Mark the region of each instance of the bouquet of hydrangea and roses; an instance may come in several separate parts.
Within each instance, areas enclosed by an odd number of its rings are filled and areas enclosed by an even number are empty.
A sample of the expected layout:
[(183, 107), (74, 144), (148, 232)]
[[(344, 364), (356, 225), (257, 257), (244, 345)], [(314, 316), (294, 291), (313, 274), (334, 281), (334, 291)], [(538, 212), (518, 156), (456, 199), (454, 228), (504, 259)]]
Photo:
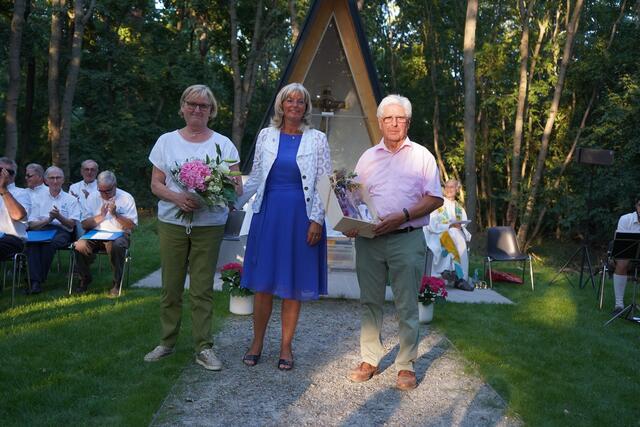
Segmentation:
[[(209, 207), (225, 207), (236, 200), (235, 184), (232, 177), (241, 175), (241, 172), (236, 171), (232, 171), (228, 168), (230, 163), (236, 163), (236, 161), (221, 159), (221, 154), (220, 147), (216, 145), (217, 153), (216, 159), (212, 159), (207, 155), (205, 159), (188, 159), (180, 165), (176, 161), (176, 167), (171, 169), (171, 175), (180, 188), (192, 194), (198, 198), (202, 205)], [(181, 210), (176, 214), (176, 218), (185, 218), (190, 224), (193, 218), (193, 212), (186, 212)]]
[(431, 276), (423, 276), (418, 296), (419, 302), (425, 305), (429, 305), (437, 300), (445, 301), (448, 294), (446, 289), (444, 280)]

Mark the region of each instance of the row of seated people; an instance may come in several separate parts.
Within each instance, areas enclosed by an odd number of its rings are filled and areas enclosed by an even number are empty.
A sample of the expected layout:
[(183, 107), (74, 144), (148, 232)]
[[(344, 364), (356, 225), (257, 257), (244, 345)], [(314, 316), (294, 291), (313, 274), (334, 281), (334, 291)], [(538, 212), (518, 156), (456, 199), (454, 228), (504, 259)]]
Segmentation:
[[(45, 170), (38, 164), (27, 165), (25, 176), (28, 189), (15, 186), (16, 162), (6, 157), (0, 157), (0, 260), (8, 260), (15, 254), (23, 251), (27, 255), (30, 280), (30, 287), (26, 290), (26, 294), (36, 294), (41, 292), (57, 250), (67, 248), (75, 240), (76, 273), (81, 278), (76, 293), (86, 292), (92, 279), (89, 267), (98, 251), (103, 250), (107, 252), (113, 272), (113, 284), (110, 294), (118, 295), (126, 252), (130, 243), (130, 234), (138, 222), (135, 200), (129, 193), (118, 188), (115, 173), (106, 170), (98, 174), (98, 164), (91, 160), (83, 162), (81, 169), (83, 180), (71, 186), (69, 193), (63, 191), (64, 173), (59, 167), (51, 166)], [(103, 231), (102, 235), (110, 235), (112, 240), (78, 239), (83, 231), (88, 232), (93, 230)], [(42, 241), (30, 241), (28, 231), (49, 231), (50, 236)]]

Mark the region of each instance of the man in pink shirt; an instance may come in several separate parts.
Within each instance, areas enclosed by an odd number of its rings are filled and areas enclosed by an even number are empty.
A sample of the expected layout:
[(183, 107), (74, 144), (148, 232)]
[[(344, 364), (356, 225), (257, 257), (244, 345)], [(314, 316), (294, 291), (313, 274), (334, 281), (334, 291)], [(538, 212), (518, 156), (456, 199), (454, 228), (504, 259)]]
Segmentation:
[(349, 378), (355, 382), (367, 381), (378, 372), (377, 366), (386, 353), (380, 338), (386, 283), (390, 281), (399, 320), (399, 340), (400, 348), (395, 360), (398, 375), (396, 387), (401, 390), (411, 390), (417, 385), (413, 363), (417, 356), (419, 329), (417, 296), (425, 265), (426, 247), (422, 227), (428, 224), (429, 214), (443, 204), (438, 168), (432, 154), (424, 147), (410, 140), (407, 136), (412, 110), (410, 100), (398, 95), (389, 95), (382, 100), (377, 110), (378, 123), (383, 135), (382, 142), (362, 153), (355, 170), (362, 187), (370, 196), (381, 221), (375, 226), (376, 237), (371, 239), (357, 236), (357, 231), (344, 233), (349, 237), (355, 237), (356, 257), (356, 270), (360, 289), (362, 309), (361, 320), (361, 363), (349, 373)]

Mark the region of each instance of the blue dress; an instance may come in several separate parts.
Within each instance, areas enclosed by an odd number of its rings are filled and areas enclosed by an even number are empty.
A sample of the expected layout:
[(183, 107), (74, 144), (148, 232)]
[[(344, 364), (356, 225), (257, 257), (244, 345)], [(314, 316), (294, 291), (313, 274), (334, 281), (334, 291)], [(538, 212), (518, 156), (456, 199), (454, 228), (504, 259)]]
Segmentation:
[(303, 301), (317, 299), (321, 295), (327, 295), (326, 231), (324, 225), (320, 242), (313, 246), (308, 245), (306, 241), (310, 221), (307, 215), (301, 176), (296, 160), (296, 156), (301, 140), (301, 135), (289, 135), (281, 132), (277, 157), (269, 173), (265, 186), (265, 191), (260, 211), (253, 215), (247, 240), (241, 285), (254, 291), (269, 293), (283, 298)]

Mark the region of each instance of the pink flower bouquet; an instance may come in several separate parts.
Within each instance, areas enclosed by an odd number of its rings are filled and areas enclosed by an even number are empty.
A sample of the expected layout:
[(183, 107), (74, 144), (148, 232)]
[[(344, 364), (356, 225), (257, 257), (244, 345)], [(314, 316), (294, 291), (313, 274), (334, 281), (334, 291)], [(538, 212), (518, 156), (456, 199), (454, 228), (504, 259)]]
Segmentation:
[(425, 305), (429, 305), (437, 300), (445, 301), (448, 293), (445, 287), (445, 283), (442, 279), (430, 276), (423, 276), (418, 296), (418, 301)]
[[(181, 166), (176, 162), (176, 167), (171, 170), (172, 177), (182, 189), (197, 196), (201, 204), (210, 208), (215, 207), (219, 207), (223, 208), (236, 199), (234, 183), (231, 178), (240, 175), (240, 172), (230, 171), (228, 164), (235, 162), (230, 160), (224, 160), (220, 159), (221, 153), (217, 145), (217, 155), (215, 159), (211, 159), (208, 155), (204, 160), (200, 159), (188, 159)], [(190, 223), (193, 218), (193, 212), (186, 212), (181, 210), (176, 214), (176, 218), (186, 218)]]

